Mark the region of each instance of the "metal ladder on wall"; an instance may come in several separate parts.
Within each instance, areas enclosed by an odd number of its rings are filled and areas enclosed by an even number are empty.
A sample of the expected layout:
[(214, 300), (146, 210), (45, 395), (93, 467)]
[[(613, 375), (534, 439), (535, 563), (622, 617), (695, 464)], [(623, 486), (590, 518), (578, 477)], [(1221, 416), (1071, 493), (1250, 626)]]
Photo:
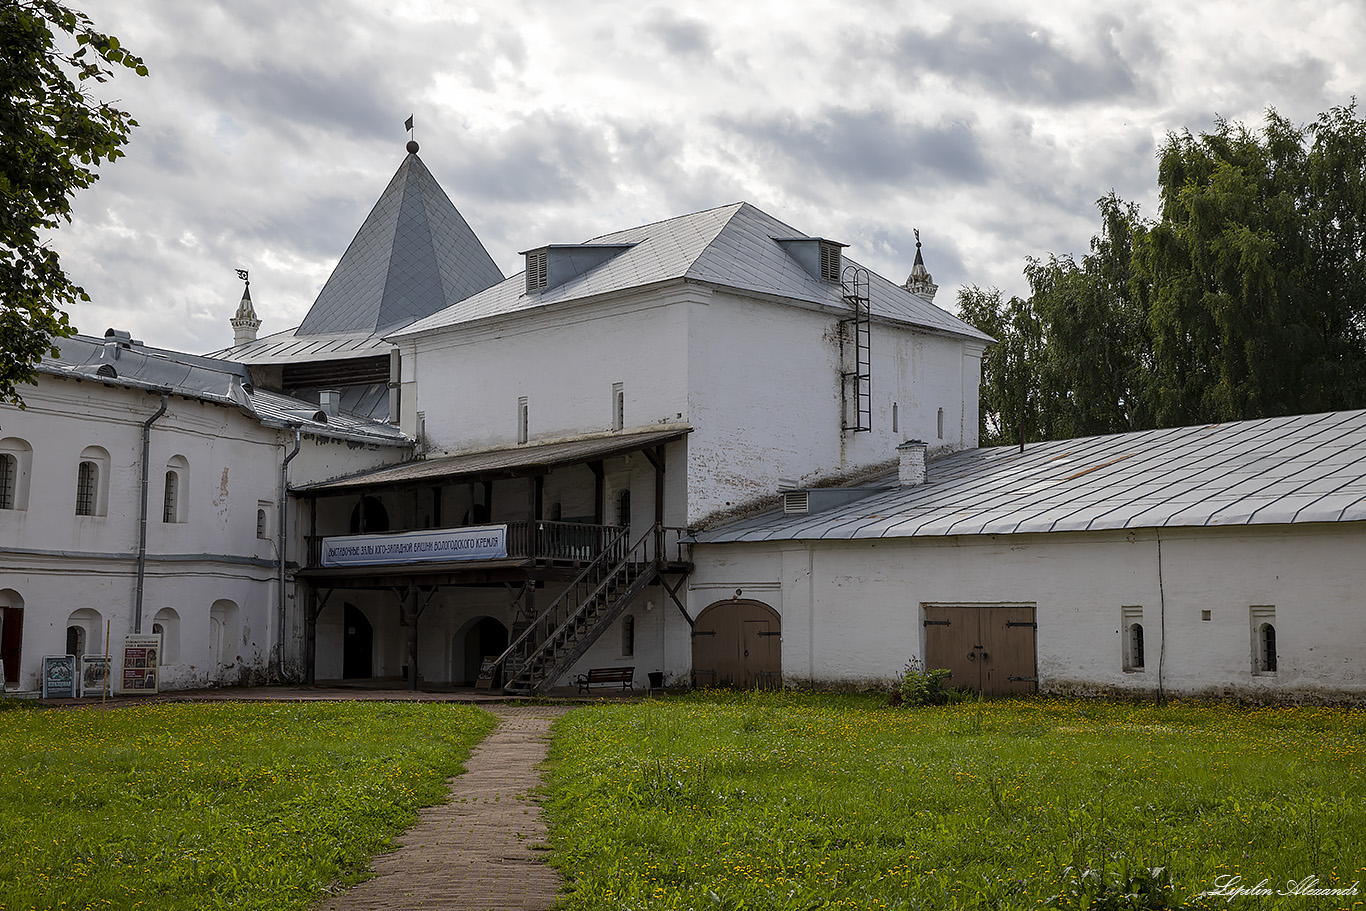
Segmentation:
[(611, 540), (604, 549), (509, 646), (494, 664), (494, 671), (502, 674), (504, 694), (531, 696), (548, 692), (556, 680), (574, 664), (644, 588), (660, 577), (660, 526), (654, 526), (628, 548), (626, 529)]
[[(845, 405), (842, 427), (843, 431), (858, 432), (871, 431), (871, 365), (869, 279), (867, 270), (850, 265), (845, 267), (841, 276), (843, 300), (852, 308), (852, 315), (840, 321), (841, 329), (843, 362), (846, 369), (842, 373), (844, 384)], [(853, 355), (851, 366), (849, 352), (851, 347)]]

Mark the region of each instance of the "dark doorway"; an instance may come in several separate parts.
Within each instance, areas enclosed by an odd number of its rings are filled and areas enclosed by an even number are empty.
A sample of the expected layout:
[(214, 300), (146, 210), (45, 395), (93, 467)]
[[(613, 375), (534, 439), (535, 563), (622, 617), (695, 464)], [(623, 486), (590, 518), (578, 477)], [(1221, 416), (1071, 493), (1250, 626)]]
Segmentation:
[(1033, 693), (1037, 691), (1034, 608), (1026, 606), (966, 606), (925, 606), (925, 663), (927, 669), (946, 668), (952, 672), (948, 682), (954, 687), (971, 689), (988, 696)]
[(24, 609), (17, 607), (2, 607), (0, 611), (0, 655), (3, 659), (5, 682), (17, 684), (19, 680)]
[(477, 677), (483, 658), (500, 655), (506, 650), (509, 643), (508, 629), (496, 619), (489, 617), (481, 617), (466, 633), (464, 643), (464, 679), (461, 685), (472, 685)]
[(344, 614), (343, 678), (368, 678), (372, 676), (373, 630), (371, 624), (363, 612), (350, 603), (344, 603)]
[(692, 633), (694, 678), (698, 686), (775, 687), (781, 684), (781, 623), (779, 615), (766, 605), (755, 601), (726, 601), (710, 606), (698, 617)]
[(389, 522), (386, 509), (378, 499), (366, 496), (353, 509), (350, 522), (350, 533), (380, 533), (389, 531)]

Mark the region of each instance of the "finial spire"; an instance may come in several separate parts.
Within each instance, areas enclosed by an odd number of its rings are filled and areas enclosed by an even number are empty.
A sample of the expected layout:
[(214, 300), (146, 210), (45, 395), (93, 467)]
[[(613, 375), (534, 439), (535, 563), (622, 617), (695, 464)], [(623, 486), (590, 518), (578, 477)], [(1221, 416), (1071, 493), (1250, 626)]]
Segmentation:
[(234, 331), (234, 345), (239, 345), (256, 340), (261, 321), (257, 316), (250, 296), (248, 270), (236, 269), (237, 276), (244, 281), (244, 290), (236, 312), (230, 323)]
[(415, 154), (419, 151), (419, 146), (415, 139), (414, 120), (414, 115), (410, 114), (405, 123), (405, 128), (409, 133), (409, 140), (406, 145), (406, 150), (411, 154)]
[(912, 269), (903, 287), (910, 291), (928, 299), (933, 300), (938, 288), (925, 266), (921, 250), (920, 233), (918, 227), (913, 231), (916, 239), (916, 251)]

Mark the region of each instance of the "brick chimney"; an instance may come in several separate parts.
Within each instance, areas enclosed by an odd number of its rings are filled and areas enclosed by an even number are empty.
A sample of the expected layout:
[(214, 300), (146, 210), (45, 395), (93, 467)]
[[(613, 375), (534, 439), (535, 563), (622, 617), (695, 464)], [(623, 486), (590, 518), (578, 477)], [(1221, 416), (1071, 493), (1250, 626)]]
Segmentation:
[(922, 485), (926, 480), (926, 459), (927, 443), (917, 440), (908, 440), (897, 447), (899, 458), (899, 465), (898, 478), (900, 486), (905, 487)]

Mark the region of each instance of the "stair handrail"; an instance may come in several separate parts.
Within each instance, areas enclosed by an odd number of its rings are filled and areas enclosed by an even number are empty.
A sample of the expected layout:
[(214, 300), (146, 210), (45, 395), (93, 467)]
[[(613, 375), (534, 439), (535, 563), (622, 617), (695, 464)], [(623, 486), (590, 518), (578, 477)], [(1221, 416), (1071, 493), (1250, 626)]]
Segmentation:
[(624, 527), (609, 540), (601, 553), (583, 568), (580, 572), (544, 610), (540, 612), (530, 624), (507, 648), (495, 661), (490, 670), (495, 674), (502, 669), (505, 682), (513, 676), (507, 672), (506, 663), (515, 652), (526, 645), (526, 641), (532, 637), (541, 626), (543, 621), (565, 601), (591, 574), (599, 569), (601, 564), (610, 560), (615, 563), (625, 558), (615, 556), (618, 548), (629, 533), (629, 528)]
[(556, 637), (568, 626), (575, 621), (585, 608), (590, 603), (619, 575), (634, 562), (643, 564), (658, 563), (658, 556), (635, 562), (632, 557), (637, 551), (642, 549), (650, 539), (659, 533), (660, 526), (657, 524), (652, 527), (635, 542), (592, 590), (580, 600), (578, 606), (566, 615), (565, 619), (547, 635), (546, 641), (551, 641)]

